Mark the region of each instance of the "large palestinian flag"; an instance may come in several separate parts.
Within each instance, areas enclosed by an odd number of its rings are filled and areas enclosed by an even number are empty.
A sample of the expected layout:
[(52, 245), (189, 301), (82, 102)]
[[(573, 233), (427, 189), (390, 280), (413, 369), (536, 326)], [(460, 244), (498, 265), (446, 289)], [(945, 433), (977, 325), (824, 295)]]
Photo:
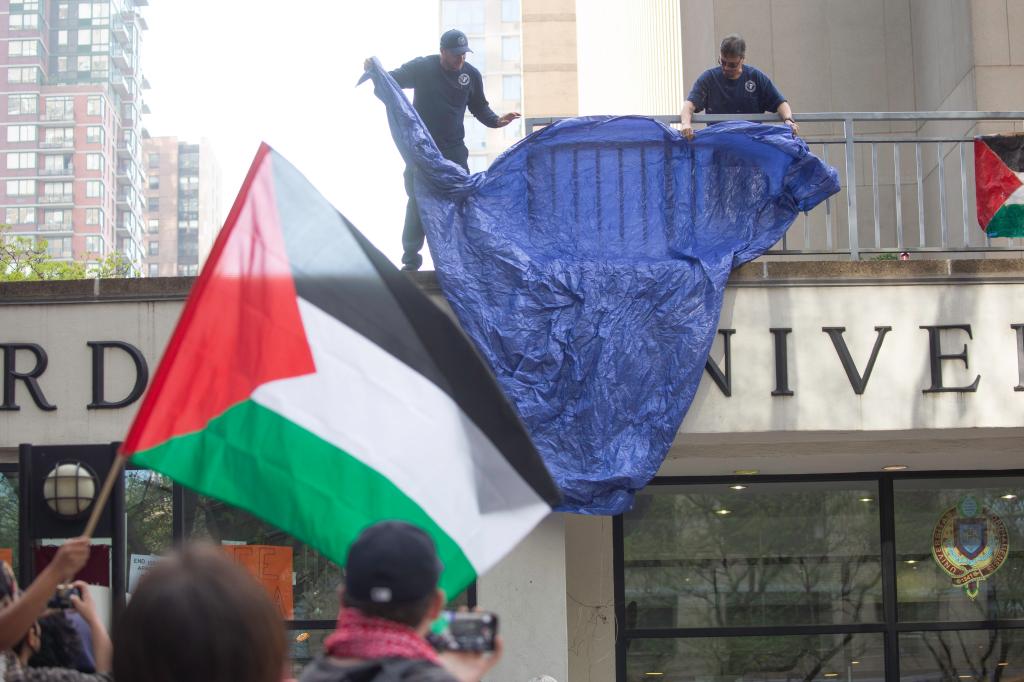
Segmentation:
[(975, 138), (975, 164), (977, 213), (979, 223), (989, 237), (1024, 237), (1024, 134), (983, 136)]
[(449, 318), (357, 232), (287, 161), (263, 144), (204, 269), (196, 283), (121, 452), (136, 464), (156, 470), (195, 490), (253, 512), (342, 564), (352, 539), (366, 526), (380, 519), (402, 519), (420, 526), (434, 538), (445, 567), (441, 586), (454, 595), (501, 558), (547, 514), (560, 497), (521, 424), (472, 346)]

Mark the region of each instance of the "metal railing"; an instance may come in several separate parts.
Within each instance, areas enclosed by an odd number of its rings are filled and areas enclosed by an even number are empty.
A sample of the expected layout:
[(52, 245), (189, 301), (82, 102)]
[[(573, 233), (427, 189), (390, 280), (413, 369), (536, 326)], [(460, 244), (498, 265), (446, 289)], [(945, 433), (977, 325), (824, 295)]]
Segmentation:
[[(975, 210), (973, 152), (965, 147), (972, 144), (979, 124), (994, 123), (993, 132), (1021, 132), (1024, 128), (1024, 112), (836, 112), (799, 114), (795, 117), (812, 152), (838, 169), (842, 191), (797, 220), (770, 253), (778, 255), (846, 255), (857, 260), (864, 254), (895, 254), (899, 252), (951, 253), (1024, 250), (1023, 240), (988, 238), (978, 225)], [(736, 119), (779, 123), (775, 114), (737, 116), (721, 115), (694, 115), (693, 123), (712, 123)], [(524, 121), (527, 134), (561, 118), (531, 118)], [(679, 116), (650, 117), (668, 125), (679, 125)], [(856, 131), (858, 125), (873, 132)], [(835, 209), (845, 203), (845, 211)]]

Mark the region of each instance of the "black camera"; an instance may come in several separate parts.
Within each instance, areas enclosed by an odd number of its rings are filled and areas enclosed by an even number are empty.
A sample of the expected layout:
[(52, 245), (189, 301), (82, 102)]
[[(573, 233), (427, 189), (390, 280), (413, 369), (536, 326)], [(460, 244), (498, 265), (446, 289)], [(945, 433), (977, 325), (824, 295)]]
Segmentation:
[(58, 587), (57, 591), (47, 604), (47, 608), (52, 609), (68, 609), (73, 608), (71, 600), (71, 595), (76, 595), (81, 599), (82, 595), (81, 590), (76, 587)]
[(498, 616), (490, 612), (467, 612), (443, 611), (432, 632), (428, 636), (428, 641), (437, 649), (442, 651), (481, 652), (493, 651), (498, 627)]

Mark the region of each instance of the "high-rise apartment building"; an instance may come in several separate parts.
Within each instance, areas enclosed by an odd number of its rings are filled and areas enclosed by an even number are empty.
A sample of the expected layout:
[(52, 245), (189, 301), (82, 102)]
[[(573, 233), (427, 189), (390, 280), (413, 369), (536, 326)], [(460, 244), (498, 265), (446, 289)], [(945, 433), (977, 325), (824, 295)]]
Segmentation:
[(210, 250), (222, 218), (219, 166), (208, 142), (203, 139), (198, 145), (180, 141), (174, 137), (154, 137), (143, 140), (146, 179), (145, 204), (144, 272), (146, 276), (195, 276)]
[(140, 36), (147, 27), (139, 9), (149, 0), (0, 0), (0, 18), (5, 45), (0, 54), (0, 85), (7, 108), (0, 108), (4, 132), (0, 140), (4, 220), (17, 233), (47, 241), (52, 258), (93, 262), (118, 249), (137, 265), (142, 264), (143, 248), (140, 115), (144, 110), (140, 91), (147, 86), (140, 70)]
[[(480, 71), (483, 77), (485, 94), (493, 110), (500, 115), (513, 111), (522, 111), (522, 58), (521, 11), (520, 0), (441, 0), (441, 31), (456, 28), (462, 30), (468, 37), (472, 53), (467, 55), (468, 61)], [(487, 128), (468, 115), (465, 142), (469, 151), (468, 163), (471, 173), (485, 170), (496, 157), (522, 136), (522, 122), (518, 120), (501, 129)]]

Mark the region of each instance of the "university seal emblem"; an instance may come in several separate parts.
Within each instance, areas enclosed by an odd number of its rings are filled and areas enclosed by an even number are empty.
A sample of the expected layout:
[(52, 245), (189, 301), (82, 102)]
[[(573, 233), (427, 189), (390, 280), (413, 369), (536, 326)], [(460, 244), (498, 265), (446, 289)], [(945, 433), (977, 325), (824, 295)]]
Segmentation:
[(939, 519), (933, 531), (932, 552), (934, 559), (945, 572), (951, 576), (954, 585), (962, 586), (969, 599), (975, 599), (979, 591), (979, 584), (1001, 567), (1008, 555), (1008, 534), (1004, 522), (987, 508), (979, 506), (977, 500), (971, 496), (966, 496), (956, 505), (946, 510)]
[(466, 73), (462, 73), (458, 78), (459, 84), (464, 87), (470, 84), (470, 76)]
[(756, 82), (752, 80), (747, 80), (745, 84), (745, 90), (749, 93), (753, 93), (756, 89)]

